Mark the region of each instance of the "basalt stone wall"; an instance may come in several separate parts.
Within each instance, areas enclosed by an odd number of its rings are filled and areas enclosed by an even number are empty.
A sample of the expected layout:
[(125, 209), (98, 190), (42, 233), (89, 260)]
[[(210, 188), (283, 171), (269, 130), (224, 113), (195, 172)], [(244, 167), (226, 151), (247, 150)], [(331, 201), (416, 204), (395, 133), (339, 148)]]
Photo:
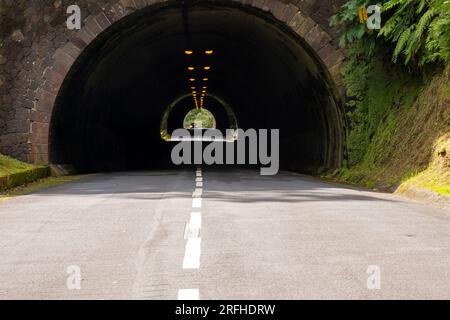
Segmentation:
[[(72, 64), (83, 50), (96, 36), (115, 22), (136, 10), (165, 1), (160, 0), (0, 0), (0, 153), (9, 155), (24, 161), (36, 163), (48, 163), (48, 148), (50, 120), (54, 103), (60, 87)], [(229, 0), (270, 12), (278, 19), (285, 23), (306, 40), (316, 52), (326, 66), (342, 96), (344, 91), (340, 77), (340, 64), (344, 55), (337, 47), (336, 41), (337, 37), (335, 30), (329, 27), (329, 19), (337, 10), (344, 0), (323, 1), (319, 0)], [(79, 5), (82, 11), (83, 23), (81, 31), (68, 30), (66, 26), (66, 8), (73, 4)]]
[[(41, 145), (48, 140), (48, 126), (50, 114), (37, 111), (36, 106), (38, 88), (45, 88), (51, 92), (55, 91), (50, 80), (46, 79), (43, 74), (49, 73), (48, 67), (54, 64), (53, 55), (57, 49), (65, 45), (73, 32), (69, 31), (65, 24), (67, 18), (66, 13), (66, 7), (74, 3), (74, 1), (22, 0), (0, 0), (0, 153), (12, 156), (23, 161), (34, 162), (46, 162), (45, 159), (34, 159), (33, 155), (42, 154)], [(76, 2), (82, 9), (85, 14), (93, 14), (101, 10), (102, 1), (81, 0)], [(43, 125), (32, 126), (36, 123)]]

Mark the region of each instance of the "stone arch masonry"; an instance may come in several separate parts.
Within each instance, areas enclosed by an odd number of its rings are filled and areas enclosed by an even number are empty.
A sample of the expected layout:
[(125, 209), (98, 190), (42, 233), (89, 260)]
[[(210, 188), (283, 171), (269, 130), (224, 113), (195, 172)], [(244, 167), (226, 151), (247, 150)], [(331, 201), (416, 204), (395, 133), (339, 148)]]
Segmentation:
[[(0, 152), (31, 163), (49, 163), (49, 128), (52, 111), (59, 89), (72, 65), (85, 48), (104, 30), (127, 15), (145, 7), (163, 3), (168, 0), (78, 0), (59, 0), (55, 1), (27, 0), (1, 0), (0, 6)], [(341, 62), (345, 54), (337, 48), (335, 31), (328, 27), (328, 19), (343, 1), (299, 0), (229, 0), (272, 13), (274, 17), (287, 25), (304, 39), (316, 52), (327, 68), (341, 95), (345, 92), (340, 74)], [(81, 7), (83, 16), (82, 30), (72, 32), (66, 28), (65, 23), (67, 16), (65, 11), (68, 6), (76, 3)]]

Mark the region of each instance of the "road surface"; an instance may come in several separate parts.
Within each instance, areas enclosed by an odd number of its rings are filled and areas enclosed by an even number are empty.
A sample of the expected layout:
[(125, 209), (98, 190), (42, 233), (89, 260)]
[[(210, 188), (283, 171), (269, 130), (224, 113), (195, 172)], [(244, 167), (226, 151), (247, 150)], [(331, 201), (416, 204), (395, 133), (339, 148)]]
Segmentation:
[(391, 195), (358, 190), (331, 184), (309, 177), (284, 172), (275, 177), (259, 176), (258, 171), (244, 170), (217, 171), (209, 169), (198, 172), (191, 170), (100, 174), (0, 203), (0, 299), (299, 299), (359, 299), (450, 298), (450, 220), (448, 215), (436, 209)]

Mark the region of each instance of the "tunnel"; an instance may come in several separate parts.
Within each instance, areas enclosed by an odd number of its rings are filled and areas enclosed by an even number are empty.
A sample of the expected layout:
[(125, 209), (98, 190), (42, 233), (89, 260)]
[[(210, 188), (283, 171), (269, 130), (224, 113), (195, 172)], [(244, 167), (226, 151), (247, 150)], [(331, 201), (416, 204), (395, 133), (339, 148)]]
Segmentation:
[[(192, 94), (186, 94), (179, 97), (168, 106), (164, 112), (161, 122), (160, 133), (161, 131), (161, 139), (170, 140), (171, 134), (177, 129), (181, 128), (180, 124), (184, 122), (186, 115), (194, 109), (195, 105), (193, 102)], [(219, 130), (224, 137), (227, 129), (233, 129), (235, 130), (239, 128), (237, 117), (230, 105), (227, 104), (223, 99), (212, 94), (205, 94), (205, 98), (208, 98), (207, 106), (204, 110), (211, 112), (216, 124), (215, 128)]]
[[(160, 138), (161, 120), (173, 101), (180, 100), (180, 106), (173, 107), (168, 131), (182, 126), (182, 120), (187, 112), (195, 106), (193, 100), (185, 96), (190, 94), (191, 78), (208, 79), (208, 93), (204, 101), (204, 107), (213, 112), (219, 126), (225, 128), (231, 124), (220, 100), (231, 108), (241, 129), (280, 129), (280, 169), (311, 173), (318, 173), (337, 168), (343, 163), (344, 133), (340, 99), (326, 68), (308, 44), (287, 26), (276, 19), (268, 12), (227, 1), (193, 1), (182, 3), (176, 1), (139, 10), (118, 21), (102, 33), (85, 49), (72, 66), (59, 91), (52, 114), (49, 139), (50, 163), (71, 166), (76, 172), (91, 172), (163, 168), (171, 166), (170, 151), (174, 145)], [(190, 74), (187, 68), (191, 64), (201, 67), (207, 64), (211, 67), (207, 74)], [(209, 58), (203, 55), (208, 49), (214, 52)], [(193, 52), (187, 57), (186, 50)]]

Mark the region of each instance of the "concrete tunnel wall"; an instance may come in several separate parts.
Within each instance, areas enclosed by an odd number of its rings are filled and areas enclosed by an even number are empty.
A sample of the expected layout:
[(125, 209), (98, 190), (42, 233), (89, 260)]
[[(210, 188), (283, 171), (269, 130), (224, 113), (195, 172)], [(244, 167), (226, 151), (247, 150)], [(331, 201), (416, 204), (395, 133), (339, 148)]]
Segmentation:
[[(179, 1), (155, 1), (151, 0), (91, 1), (79, 1), (85, 16), (81, 31), (70, 31), (65, 28), (65, 8), (72, 3), (55, 1), (52, 6), (39, 7), (35, 2), (24, 11), (25, 24), (28, 20), (49, 25), (41, 31), (18, 32), (13, 18), (6, 30), (12, 32), (2, 49), (2, 73), (0, 97), (2, 102), (0, 151), (30, 162), (72, 164), (85, 171), (126, 169), (133, 161), (137, 168), (144, 165), (137, 160), (150, 159), (155, 153), (168, 151), (147, 129), (156, 127), (159, 136), (159, 122), (164, 108), (176, 94), (183, 94), (187, 84), (177, 79), (183, 75), (176, 72), (178, 65), (169, 70), (156, 69), (151, 74), (171, 74), (173, 79), (167, 79), (161, 88), (170, 88), (170, 92), (153, 99), (148, 96), (149, 84), (155, 89), (161, 79), (149, 78), (146, 65), (156, 67), (161, 64), (161, 57), (172, 57), (171, 64), (186, 45), (182, 41), (179, 6)], [(328, 18), (337, 9), (337, 3), (331, 1), (326, 5), (319, 1), (301, 1), (296, 5), (275, 0), (245, 1), (188, 1), (189, 11), (195, 18), (191, 20), (193, 34), (216, 47), (226, 61), (219, 61), (214, 87), (215, 93), (226, 97), (238, 116), (241, 128), (285, 128), (281, 141), (282, 148), (281, 161), (284, 168), (302, 171), (316, 172), (339, 167), (343, 159), (345, 131), (341, 99), (343, 91), (339, 70), (343, 55), (336, 47), (334, 31), (326, 26)], [(117, 114), (120, 99), (124, 99), (122, 88), (135, 90), (126, 103), (132, 107)], [(126, 68), (113, 62), (121, 55), (126, 55), (131, 47), (135, 55)], [(163, 49), (153, 63), (148, 63), (145, 53), (153, 45)], [(144, 102), (153, 100), (158, 107), (144, 109)], [(126, 73), (135, 75), (133, 82), (146, 85), (131, 86), (132, 81), (126, 79)], [(112, 81), (110, 70), (120, 72), (119, 80)], [(243, 49), (245, 57), (236, 62), (236, 53)], [(227, 72), (241, 83), (226, 81)], [(132, 154), (128, 159), (116, 156), (123, 153)], [(168, 34), (160, 39), (157, 34), (163, 30)], [(177, 36), (179, 40), (175, 46), (170, 39)], [(116, 151), (106, 147), (113, 144), (119, 147)], [(148, 121), (146, 126), (136, 124), (144, 119)], [(89, 136), (95, 126), (102, 129)], [(139, 117), (133, 117), (133, 108), (138, 111)], [(251, 37), (253, 46), (244, 41)], [(119, 146), (128, 146), (133, 145), (125, 151)], [(199, 48), (203, 44), (199, 42), (192, 44)], [(116, 133), (127, 133), (119, 138)], [(237, 83), (243, 91), (236, 90)]]

